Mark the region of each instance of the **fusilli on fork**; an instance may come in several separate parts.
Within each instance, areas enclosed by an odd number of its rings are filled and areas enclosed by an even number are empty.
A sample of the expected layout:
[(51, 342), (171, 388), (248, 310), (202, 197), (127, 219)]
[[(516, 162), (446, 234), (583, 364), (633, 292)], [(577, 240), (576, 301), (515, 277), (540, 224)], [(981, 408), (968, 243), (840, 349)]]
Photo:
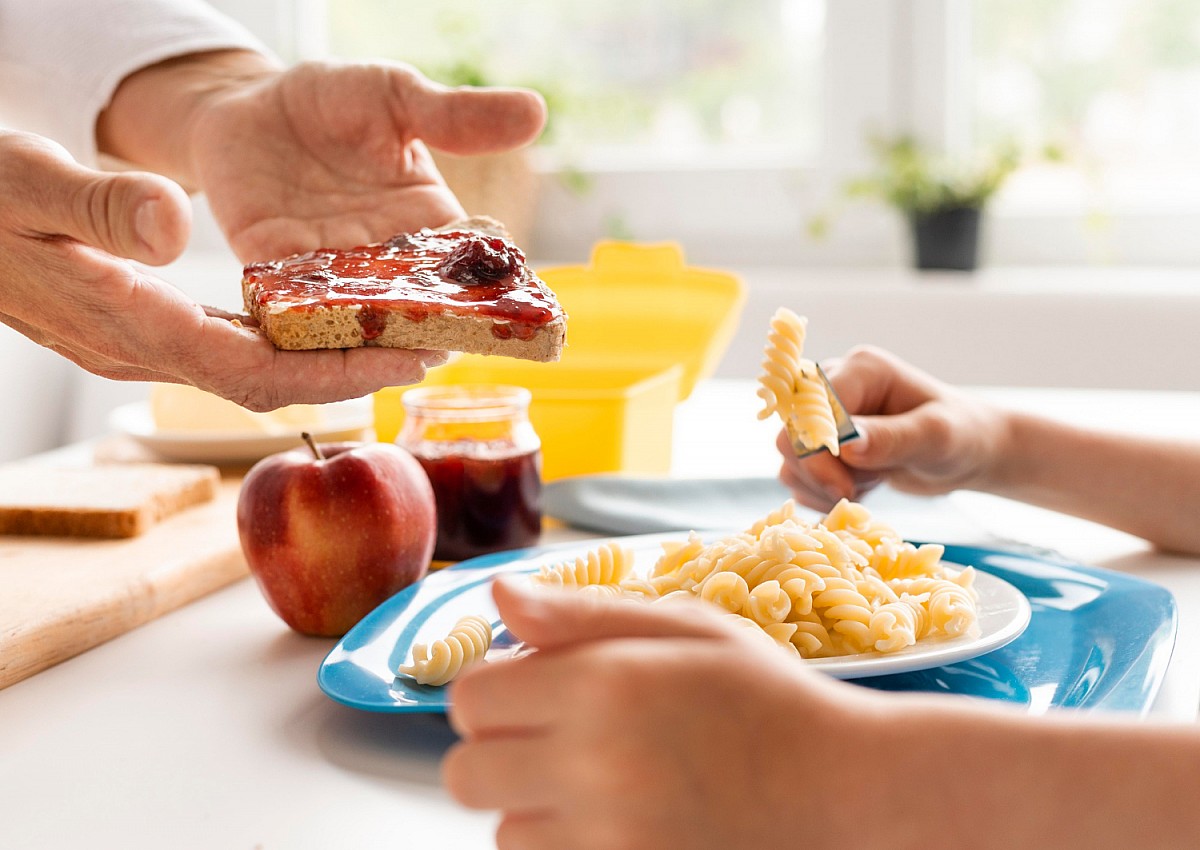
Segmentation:
[(773, 414), (779, 414), (794, 446), (805, 451), (824, 447), (836, 456), (839, 452), (839, 429), (830, 392), (815, 363), (802, 355), (808, 320), (785, 308), (779, 308), (772, 316), (757, 393), (765, 404), (757, 417), (764, 419)]

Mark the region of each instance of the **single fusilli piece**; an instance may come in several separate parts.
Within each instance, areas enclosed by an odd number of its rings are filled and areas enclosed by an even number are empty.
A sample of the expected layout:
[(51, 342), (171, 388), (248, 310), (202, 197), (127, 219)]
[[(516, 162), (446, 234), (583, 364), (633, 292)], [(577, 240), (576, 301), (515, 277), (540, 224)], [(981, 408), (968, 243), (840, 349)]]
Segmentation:
[(932, 628), (950, 636), (955, 636), (968, 633), (977, 622), (976, 595), (972, 585), (974, 573), (973, 569), (968, 568), (955, 577), (943, 580), (931, 591), (928, 606)]
[(834, 507), (821, 522), (825, 528), (836, 533), (843, 532), (845, 536), (862, 542), (872, 549), (877, 548), (884, 539), (899, 541), (900, 537), (891, 526), (874, 519), (866, 507), (843, 498)]
[(535, 584), (558, 586), (617, 585), (628, 576), (633, 562), (632, 553), (616, 544), (609, 542), (573, 560), (542, 567), (531, 579)]
[(763, 400), (764, 406), (758, 415), (758, 419), (765, 419), (774, 413), (786, 420), (792, 415), (793, 408), (792, 401), (795, 390), (795, 378), (799, 371), (808, 320), (785, 308), (779, 308), (772, 317), (769, 330), (757, 395)]
[(905, 541), (893, 540), (884, 540), (875, 549), (870, 561), (872, 567), (885, 579), (900, 579), (933, 575), (944, 552), (944, 547), (939, 544), (924, 544), (919, 547)]
[(871, 613), (869, 623), (870, 641), (873, 648), (881, 652), (895, 651), (912, 645), (923, 636), (930, 616), (924, 607), (909, 597), (900, 600), (883, 604)]
[(809, 449), (824, 447), (835, 455), (839, 453), (839, 440), (836, 420), (829, 392), (814, 362), (803, 357), (803, 345), (806, 334), (807, 320), (786, 308), (778, 308), (771, 320), (757, 394), (765, 404), (757, 417), (764, 419), (773, 414), (779, 415), (793, 441)]
[(749, 591), (748, 598), (742, 609), (743, 615), (764, 627), (784, 621), (792, 607), (792, 599), (777, 580), (773, 579), (759, 584)]
[(420, 684), (436, 686), (444, 685), (453, 679), (464, 669), (482, 660), (491, 645), (492, 629), (489, 621), (480, 615), (469, 615), (460, 619), (445, 638), (426, 644), (416, 644), (413, 648), (413, 661), (409, 664), (399, 666), (398, 673), (411, 677)]
[(663, 553), (656, 562), (651, 571), (651, 576), (658, 577), (677, 573), (686, 565), (694, 561), (706, 548), (702, 538), (694, 531), (689, 533), (687, 541), (671, 541), (662, 544)]
[(761, 537), (765, 530), (779, 525), (790, 520), (797, 518), (796, 507), (794, 500), (789, 499), (779, 508), (769, 513), (764, 517), (753, 524), (746, 532), (747, 536), (757, 539)]
[(811, 448), (824, 447), (837, 456), (840, 451), (837, 425), (828, 391), (812, 360), (802, 359), (795, 377), (791, 416), (789, 421), (793, 432), (793, 439), (799, 438), (803, 445)]
[(714, 572), (698, 588), (700, 598), (717, 605), (732, 613), (741, 613), (749, 599), (750, 591), (746, 581), (738, 574), (728, 571)]

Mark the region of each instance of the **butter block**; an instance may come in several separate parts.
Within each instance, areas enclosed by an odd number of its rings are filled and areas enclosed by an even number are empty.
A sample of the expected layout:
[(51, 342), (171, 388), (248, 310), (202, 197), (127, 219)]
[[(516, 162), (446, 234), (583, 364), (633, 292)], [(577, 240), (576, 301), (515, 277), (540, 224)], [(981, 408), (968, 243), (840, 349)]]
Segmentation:
[(181, 433), (212, 433), (270, 435), (320, 429), (326, 420), (325, 412), (320, 405), (293, 405), (263, 413), (250, 411), (233, 402), (188, 385), (156, 384), (151, 390), (150, 407), (156, 430), (160, 432)]

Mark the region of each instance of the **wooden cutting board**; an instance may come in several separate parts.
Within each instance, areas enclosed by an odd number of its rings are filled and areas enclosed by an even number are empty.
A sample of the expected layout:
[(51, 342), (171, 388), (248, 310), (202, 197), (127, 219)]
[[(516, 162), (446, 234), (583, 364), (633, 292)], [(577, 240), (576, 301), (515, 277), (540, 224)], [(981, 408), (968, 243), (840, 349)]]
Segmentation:
[(0, 689), (113, 638), (248, 574), (236, 531), (236, 504), (240, 478), (223, 479), (217, 499), (164, 519), (141, 536), (122, 540), (98, 540), (0, 536)]

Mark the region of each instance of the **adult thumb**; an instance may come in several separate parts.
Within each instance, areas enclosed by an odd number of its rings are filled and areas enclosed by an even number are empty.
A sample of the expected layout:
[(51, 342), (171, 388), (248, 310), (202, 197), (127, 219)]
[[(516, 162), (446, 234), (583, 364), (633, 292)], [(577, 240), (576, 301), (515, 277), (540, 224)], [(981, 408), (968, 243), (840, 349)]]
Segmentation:
[(87, 168), (64, 155), (48, 157), (36, 167), (25, 171), (27, 184), (24, 195), (32, 201), (24, 216), (26, 227), (48, 235), (66, 236), (114, 255), (159, 266), (176, 258), (186, 246), (190, 232), (191, 208), (186, 193), (179, 185), (160, 175), (144, 172), (103, 172)]
[(648, 604), (640, 601), (616, 599), (563, 588), (540, 588), (519, 577), (502, 577), (493, 582), (493, 593), (501, 618), (509, 630), (527, 644), (543, 649), (559, 648), (604, 639), (666, 637), (717, 638), (728, 634), (727, 626), (717, 613), (705, 610), (706, 603), (682, 601), (677, 603)]

